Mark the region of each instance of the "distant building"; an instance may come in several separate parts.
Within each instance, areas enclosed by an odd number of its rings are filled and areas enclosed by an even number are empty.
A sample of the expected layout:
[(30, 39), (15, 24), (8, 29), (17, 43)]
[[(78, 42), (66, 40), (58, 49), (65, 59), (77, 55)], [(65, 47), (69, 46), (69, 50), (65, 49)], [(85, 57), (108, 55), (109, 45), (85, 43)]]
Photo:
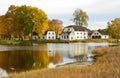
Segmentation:
[(38, 39), (38, 33), (34, 32), (32, 34), (32, 39), (34, 40)]
[(44, 35), (40, 36), (38, 36), (38, 33), (34, 32), (33, 31), (32, 38), (33, 40), (38, 39), (50, 40), (54, 40), (59, 38), (61, 40), (76, 40), (91, 39), (108, 39), (109, 37), (109, 36), (105, 31), (101, 30), (97, 30), (93, 32), (85, 27), (78, 26), (74, 25), (69, 25), (71, 26), (68, 26), (64, 28), (62, 33), (59, 35), (56, 34), (55, 31), (50, 30), (46, 31)]
[(74, 25), (72, 25), (65, 27), (63, 30), (62, 35), (61, 33), (60, 38), (62, 40), (75, 40), (88, 39), (89, 37), (89, 33), (91, 33), (91, 31), (85, 27), (78, 26)]
[(109, 37), (109, 36), (105, 31), (101, 30), (98, 30), (94, 31), (91, 35), (91, 39), (108, 39)]
[(56, 39), (56, 35), (55, 31), (49, 30), (47, 31), (46, 31), (44, 35), (40, 36), (39, 39), (51, 40), (55, 40)]
[(47, 30), (49, 31), (46, 31), (44, 35), (40, 36), (38, 36), (38, 33), (34, 32), (33, 31), (32, 38), (33, 40), (38, 39), (43, 40), (41, 39), (48, 40), (55, 40), (56, 39), (56, 35), (55, 31)]

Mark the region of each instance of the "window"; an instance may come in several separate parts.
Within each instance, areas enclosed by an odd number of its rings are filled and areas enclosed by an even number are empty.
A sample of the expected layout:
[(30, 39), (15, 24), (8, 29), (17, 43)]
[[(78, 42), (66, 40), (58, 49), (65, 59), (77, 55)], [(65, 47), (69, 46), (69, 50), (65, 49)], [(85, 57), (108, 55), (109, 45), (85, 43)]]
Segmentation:
[(71, 37), (71, 40), (73, 40), (73, 37)]
[(54, 35), (54, 31), (52, 34)]
[(51, 38), (54, 39), (54, 37)]
[(106, 35), (105, 38), (107, 38)]
[(97, 33), (96, 33), (97, 35), (99, 34)]
[(64, 35), (64, 40), (66, 38)]
[(79, 39), (79, 36), (77, 36), (77, 39)]
[(50, 37), (49, 38), (50, 40)]
[(86, 33), (83, 34), (86, 35)]
[(47, 33), (50, 34), (50, 33), (51, 32)]
[(68, 35), (67, 38), (68, 40)]

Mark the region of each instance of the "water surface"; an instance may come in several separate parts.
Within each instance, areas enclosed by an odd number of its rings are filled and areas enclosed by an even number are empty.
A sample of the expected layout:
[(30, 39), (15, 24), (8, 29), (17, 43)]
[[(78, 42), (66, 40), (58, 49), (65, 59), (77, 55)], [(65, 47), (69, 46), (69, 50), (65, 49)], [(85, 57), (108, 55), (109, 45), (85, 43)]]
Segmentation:
[[(49, 68), (54, 67), (60, 65), (62, 65), (73, 62), (80, 61), (80, 58), (86, 56), (93, 54), (91, 52), (94, 48), (104, 46), (116, 45), (112, 43), (48, 43), (46, 44), (34, 44), (31, 46), (16, 46), (0, 45), (0, 68), (1, 68), (9, 72), (16, 72), (34, 69), (46, 68), (49, 67)], [(87, 59), (83, 60), (86, 61), (90, 62), (91, 61)]]

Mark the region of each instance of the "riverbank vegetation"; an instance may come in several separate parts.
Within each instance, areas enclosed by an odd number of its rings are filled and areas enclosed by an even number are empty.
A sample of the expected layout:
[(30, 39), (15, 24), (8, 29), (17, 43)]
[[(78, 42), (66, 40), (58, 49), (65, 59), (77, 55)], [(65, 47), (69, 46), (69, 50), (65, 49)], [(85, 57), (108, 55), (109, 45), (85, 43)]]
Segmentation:
[(27, 45), (27, 46), (36, 44), (49, 43), (68, 43), (81, 42), (85, 42), (83, 43), (90, 42), (114, 42), (112, 43), (120, 42), (116, 39), (93, 39), (79, 40), (70, 41), (66, 40), (62, 40), (56, 39), (58, 40), (0, 40), (0, 45)]
[(4, 15), (0, 15), (0, 39), (5, 40), (13, 40), (17, 38), (20, 40), (24, 40), (27, 36), (29, 40), (32, 39), (33, 32), (36, 32), (38, 36), (44, 35), (47, 30), (52, 30), (56, 32), (56, 34), (60, 34), (62, 31), (63, 26), (63, 22), (61, 20), (55, 19), (49, 20), (47, 14), (42, 10), (36, 7), (29, 6), (25, 5), (19, 6), (11, 5), (8, 9), (6, 13)]
[(0, 35), (4, 41), (6, 39), (11, 40), (17, 37), (20, 39), (18, 40), (22, 40), (24, 36), (29, 36), (29, 38), (31, 38), (30, 35), (31, 36), (33, 31), (37, 31), (39, 35), (44, 34), (44, 33), (48, 28), (48, 20), (47, 15), (43, 10), (36, 8), (38, 7), (33, 7), (24, 5), (20, 6), (11, 5), (8, 9), (8, 10), (5, 15), (0, 16)]
[(36, 70), (30, 71), (19, 73), (10, 74), (8, 78), (109, 78), (107, 77), (112, 78), (120, 78), (120, 62), (119, 64), (120, 60), (120, 46), (116, 47), (107, 47), (97, 48), (93, 50), (93, 53), (98, 55), (101, 57), (98, 57), (96, 62), (92, 65), (86, 66), (81, 66), (83, 67), (76, 65), (78, 66), (70, 66), (60, 67), (52, 69), (48, 69)]
[(115, 18), (115, 19), (110, 21), (109, 23), (108, 21), (108, 25), (106, 31), (108, 32), (109, 36), (111, 36), (113, 38), (120, 39), (120, 18)]

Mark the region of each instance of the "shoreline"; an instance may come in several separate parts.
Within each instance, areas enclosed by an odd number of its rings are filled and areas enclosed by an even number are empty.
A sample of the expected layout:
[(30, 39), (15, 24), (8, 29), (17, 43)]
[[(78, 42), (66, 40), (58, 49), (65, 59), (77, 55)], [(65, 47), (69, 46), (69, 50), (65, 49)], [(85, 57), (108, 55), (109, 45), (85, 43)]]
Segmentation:
[(63, 40), (21, 40), (23, 41), (17, 40), (0, 40), (0, 45), (29, 45), (38, 44), (51, 43), (73, 43), (80, 42), (84, 43), (91, 42), (107, 42), (114, 43), (118, 43), (120, 42), (116, 39), (88, 39), (86, 40), (75, 40), (71, 41)]

